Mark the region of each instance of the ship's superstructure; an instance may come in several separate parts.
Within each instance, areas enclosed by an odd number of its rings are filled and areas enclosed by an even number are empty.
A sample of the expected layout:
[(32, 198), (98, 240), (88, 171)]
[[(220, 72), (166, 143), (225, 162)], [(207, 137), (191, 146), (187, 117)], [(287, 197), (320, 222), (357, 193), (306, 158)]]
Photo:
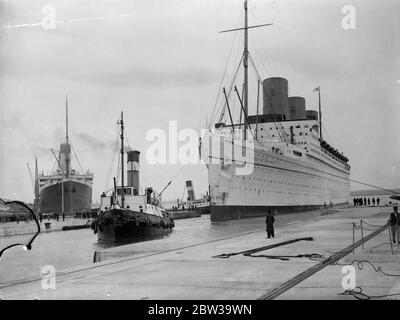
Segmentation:
[(98, 234), (98, 240), (102, 242), (116, 243), (133, 242), (152, 239), (156, 237), (162, 236), (171, 231), (174, 227), (174, 222), (165, 210), (160, 206), (161, 196), (156, 197), (155, 193), (151, 187), (145, 188), (144, 194), (140, 192), (140, 152), (137, 150), (127, 151), (127, 168), (126, 173), (127, 181), (125, 185), (124, 154), (125, 154), (124, 141), (124, 127), (123, 112), (119, 121), (121, 130), (120, 134), (121, 144), (121, 173), (120, 171), (121, 184), (117, 185), (116, 178), (114, 178), (114, 188), (105, 192), (101, 195), (101, 200), (100, 213), (96, 221), (92, 226), (94, 232)]
[[(58, 157), (54, 154), (57, 162), (57, 169), (48, 175), (42, 173), (38, 177), (38, 188), (40, 191), (40, 212), (45, 213), (55, 213), (60, 215), (65, 214), (66, 216), (73, 215), (77, 212), (91, 210), (92, 195), (93, 174), (88, 171), (80, 173), (71, 167), (71, 145), (68, 133), (68, 102), (66, 99), (66, 137), (65, 142), (60, 144), (60, 149)], [(37, 193), (35, 188), (35, 194)]]
[[(257, 115), (248, 115), (247, 80), (249, 53), (247, 45), (247, 31), (251, 28), (247, 24), (247, 1), (245, 1), (245, 44), (242, 61), (244, 68), (244, 82), (242, 95), (235, 89), (241, 108), (241, 120), (237, 125), (233, 122), (230, 104), (232, 100), (224, 88), (225, 101), (219, 119), (215, 125), (202, 140), (200, 147), (201, 156), (208, 168), (209, 183), (211, 202), (211, 220), (220, 220), (265, 215), (268, 210), (275, 210), (279, 213), (299, 211), (330, 205), (348, 203), (350, 170), (347, 157), (323, 140), (322, 133), (320, 88), (317, 88), (319, 99), (319, 111), (307, 110), (304, 97), (289, 96), (289, 84), (285, 78), (273, 77), (258, 81), (258, 87), (261, 97), (257, 97)], [(258, 103), (262, 100), (263, 108), (260, 113)], [(223, 120), (228, 113), (229, 118)]]
[(187, 180), (185, 184), (185, 189), (187, 192), (187, 197), (186, 201), (181, 200), (177, 198), (177, 204), (176, 209), (179, 210), (185, 210), (183, 209), (194, 210), (200, 212), (200, 214), (206, 214), (210, 213), (210, 201), (208, 191), (205, 195), (201, 195), (201, 197), (197, 199), (196, 198), (195, 194), (192, 180)]

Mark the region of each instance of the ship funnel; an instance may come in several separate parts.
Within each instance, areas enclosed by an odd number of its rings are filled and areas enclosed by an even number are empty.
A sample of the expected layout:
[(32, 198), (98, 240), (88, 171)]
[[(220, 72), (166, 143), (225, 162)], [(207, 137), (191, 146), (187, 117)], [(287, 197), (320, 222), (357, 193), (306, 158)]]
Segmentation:
[(289, 120), (288, 95), (288, 82), (285, 78), (274, 77), (263, 80), (263, 114), (274, 115), (281, 117), (284, 120)]
[(127, 154), (127, 186), (132, 187), (135, 189), (133, 194), (137, 195), (139, 191), (139, 164), (140, 152), (136, 150), (134, 151), (128, 151)]
[(306, 118), (306, 106), (305, 99), (302, 97), (294, 96), (288, 98), (289, 112), (289, 119), (292, 120), (305, 120)]
[(318, 120), (318, 112), (313, 110), (306, 110), (306, 116), (307, 120)]
[(186, 185), (188, 194), (188, 201), (193, 201), (195, 200), (195, 196), (192, 182), (193, 181), (190, 180), (186, 181)]
[(67, 143), (62, 143), (60, 144), (59, 161), (59, 168), (63, 173), (66, 177), (69, 177), (71, 167), (70, 163), (71, 153), (71, 145)]

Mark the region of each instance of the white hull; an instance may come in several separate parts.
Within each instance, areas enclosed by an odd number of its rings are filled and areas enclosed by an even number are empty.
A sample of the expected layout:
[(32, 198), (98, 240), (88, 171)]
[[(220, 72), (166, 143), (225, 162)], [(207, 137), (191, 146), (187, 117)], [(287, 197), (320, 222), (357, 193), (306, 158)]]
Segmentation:
[[(349, 182), (350, 174), (350, 167), (345, 163), (323, 155), (323, 149), (319, 149), (320, 153), (313, 152), (309, 145), (308, 149), (284, 142), (274, 142), (269, 146), (256, 142), (246, 147), (247, 155), (245, 159), (242, 155), (242, 142), (237, 138), (232, 145), (232, 138), (225, 137), (217, 143), (213, 141), (211, 149), (202, 147), (203, 159), (207, 162), (211, 202), (211, 220), (224, 220), (225, 216), (230, 218), (260, 215), (264, 215), (268, 208), (275, 209), (279, 212), (298, 211), (297, 209), (309, 209), (326, 205), (333, 205), (347, 203), (349, 198), (350, 190)], [(238, 174), (237, 168), (243, 167), (244, 164), (253, 168), (244, 174)], [(223, 147), (223, 156), (214, 152), (217, 144)], [(279, 152), (273, 151), (271, 145), (275, 148), (279, 147)], [(217, 141), (215, 133), (211, 138)], [(233, 145), (234, 153), (225, 150), (231, 150)], [(294, 155), (296, 152), (302, 156)]]

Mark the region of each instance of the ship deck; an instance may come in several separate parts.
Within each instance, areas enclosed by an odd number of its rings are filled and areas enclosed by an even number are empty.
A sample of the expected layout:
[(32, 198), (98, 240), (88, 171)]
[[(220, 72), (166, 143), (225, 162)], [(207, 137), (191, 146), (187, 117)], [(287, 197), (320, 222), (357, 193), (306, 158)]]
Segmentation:
[[(294, 255), (312, 253), (336, 252), (352, 244), (352, 222), (359, 224), (361, 218), (367, 223), (378, 226), (386, 224), (391, 208), (386, 207), (355, 208), (354, 207), (310, 212), (302, 214), (288, 214), (276, 217), (275, 239), (266, 239), (264, 218), (257, 218), (204, 224), (206, 217), (190, 219), (191, 224), (197, 219), (204, 225), (197, 225), (179, 237), (173, 237), (105, 249), (98, 253), (98, 258), (101, 262), (65, 270), (57, 270), (55, 290), (42, 290), (40, 278), (25, 280), (21, 282), (0, 286), (0, 299), (6, 299), (187, 299), (256, 299), (319, 262), (305, 258), (295, 258), (285, 261), (236, 255), (226, 259), (212, 258), (219, 254), (243, 251), (301, 237), (313, 237), (315, 241), (302, 241), (268, 250), (257, 254), (280, 255)], [(350, 296), (342, 295), (342, 266), (334, 265), (325, 268), (280, 296), (278, 299), (355, 299)], [(360, 247), (339, 262), (348, 263), (355, 259), (367, 259), (388, 273), (399, 274), (400, 250), (395, 246), (393, 255), (388, 244), (389, 236), (387, 230), (367, 242), (364, 249)], [(357, 286), (361, 286), (364, 292), (371, 295), (381, 295), (400, 291), (400, 280), (376, 272), (368, 265), (364, 265), (364, 269), (356, 271)], [(360, 240), (360, 232), (356, 230), (356, 240)], [(364, 236), (373, 231), (365, 230)], [(193, 229), (198, 232), (193, 236)], [(174, 232), (180, 230), (178, 225)]]

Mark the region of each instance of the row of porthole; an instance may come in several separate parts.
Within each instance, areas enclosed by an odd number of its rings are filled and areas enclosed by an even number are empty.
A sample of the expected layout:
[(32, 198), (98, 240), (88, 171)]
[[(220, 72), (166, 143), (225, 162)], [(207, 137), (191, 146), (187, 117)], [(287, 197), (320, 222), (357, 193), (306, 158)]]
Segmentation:
[[(301, 196), (320, 196), (320, 193), (314, 193), (312, 194), (308, 193), (290, 192), (276, 191), (264, 190), (258, 189), (259, 194), (261, 192), (273, 193), (290, 195)], [(331, 194), (339, 194), (340, 196), (340, 192), (336, 192), (334, 191), (329, 192), (329, 190), (325, 190), (325, 193)], [(244, 189), (246, 191), (251, 191), (253, 190), (257, 192), (257, 189), (245, 188)], [(235, 186), (234, 189), (242, 189), (241, 187), (236, 188)]]
[[(320, 186), (318, 185), (305, 185), (295, 184), (291, 184), (285, 181), (272, 180), (268, 180), (254, 177), (253, 180), (256, 181), (267, 183), (282, 184), (293, 186), (304, 187), (304, 188), (308, 187), (315, 188), (320, 188)], [(346, 184), (345, 182), (337, 181), (335, 182), (344, 185)], [(249, 177), (249, 180), (253, 179), (251, 178), (253, 177)], [(321, 180), (323, 178), (317, 177)], [(241, 177), (244, 179), (244, 176)], [(239, 178), (238, 175), (237, 178)]]
[[(289, 174), (291, 175), (302, 176), (306, 175), (303, 173), (298, 173), (290, 171), (283, 171), (278, 169), (279, 173)], [(255, 168), (258, 168), (266, 170), (273, 170), (275, 173), (275, 170), (273, 169), (266, 168), (256, 165), (255, 164)], [(308, 175), (306, 176), (311, 179), (312, 178), (314, 178), (314, 176)], [(321, 179), (323, 177), (316, 177)], [(244, 176), (243, 177), (244, 179)]]
[[(320, 192), (316, 193), (310, 193), (290, 192), (276, 191), (264, 190), (258, 189), (258, 193), (265, 192), (269, 193), (284, 194), (292, 196), (315, 196), (317, 197), (321, 195), (321, 193)], [(324, 190), (326, 191), (322, 193), (324, 194), (328, 194), (331, 196), (338, 196), (336, 197), (344, 196), (345, 194), (341, 192), (337, 191), (332, 191)], [(248, 191), (253, 191), (249, 187)], [(254, 189), (254, 191), (256, 191), (257, 193), (257, 189)], [(241, 189), (240, 187), (237, 189)], [(247, 190), (248, 189), (244, 190), (247, 191)]]
[[(307, 154), (307, 158), (313, 161), (321, 162), (323, 163), (320, 159), (316, 159), (308, 155)], [(338, 161), (341, 165), (342, 163), (342, 166), (347, 167), (345, 163), (341, 161), (338, 160), (337, 163)], [(311, 149), (312, 152), (317, 153), (315, 150)], [(334, 162), (332, 163), (336, 164), (336, 162)], [(332, 162), (330, 159), (326, 159), (329, 160)], [(324, 155), (319, 154), (322, 156)]]
[[(266, 183), (273, 184), (284, 184), (289, 186), (290, 187), (297, 187), (306, 188), (317, 189), (321, 189), (321, 186), (317, 184), (318, 185), (308, 185), (292, 183), (289, 183), (285, 181), (270, 180), (266, 181), (264, 178), (264, 182)], [(338, 181), (336, 182), (342, 184), (340, 185), (345, 185), (345, 183), (343, 182)], [(329, 188), (328, 186), (327, 190), (333, 190), (336, 188)], [(259, 181), (262, 182), (261, 178)], [(340, 188), (342, 188), (341, 186)]]
[[(279, 169), (276, 170), (280, 173), (286, 173), (286, 174), (290, 172), (285, 171), (285, 172)], [(273, 170), (274, 173), (275, 171), (275, 169), (270, 169), (268, 170)], [(256, 168), (259, 167), (261, 166), (255, 165)], [(315, 171), (317, 170), (313, 168), (311, 170)], [(294, 173), (294, 174), (299, 175), (301, 174)], [(266, 170), (267, 170), (267, 168), (263, 168)], [(301, 175), (303, 175), (302, 173)]]

